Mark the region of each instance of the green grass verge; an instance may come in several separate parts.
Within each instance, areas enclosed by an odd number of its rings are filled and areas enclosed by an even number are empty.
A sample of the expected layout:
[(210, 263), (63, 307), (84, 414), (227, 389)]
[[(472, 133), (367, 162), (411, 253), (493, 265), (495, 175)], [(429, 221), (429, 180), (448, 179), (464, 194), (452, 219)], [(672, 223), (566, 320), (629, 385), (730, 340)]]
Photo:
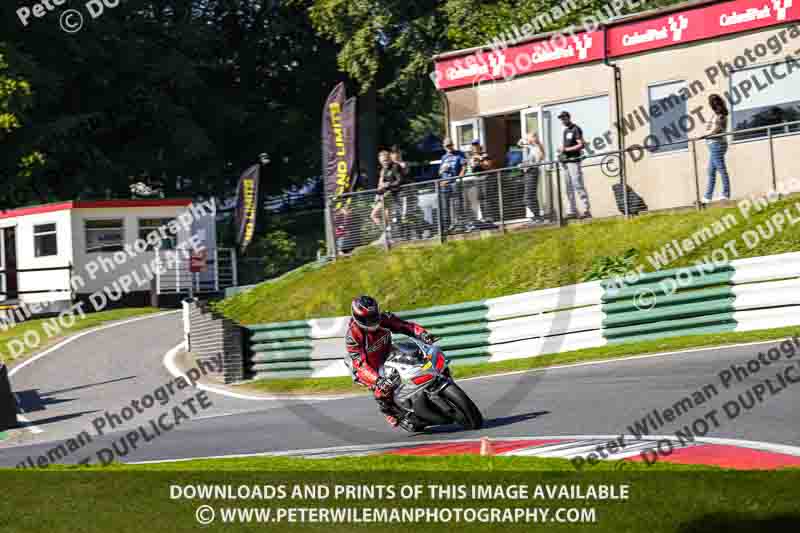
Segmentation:
[[(587, 224), (572, 224), (567, 227), (520, 232), (478, 240), (452, 241), (442, 246), (402, 247), (386, 252), (376, 247), (361, 249), (352, 257), (341, 259), (316, 271), (294, 273), (277, 282), (265, 284), (220, 302), (218, 310), (243, 324), (250, 324), (346, 315), (351, 300), (356, 294), (368, 293), (378, 297), (385, 309), (399, 311), (437, 305), (467, 302), (580, 282), (597, 256), (618, 256), (631, 247), (641, 252), (639, 261), (648, 270), (654, 270), (645, 258), (671, 241), (684, 239), (728, 214), (732, 214), (738, 222), (735, 226), (669, 265), (675, 267), (690, 265), (744, 232), (763, 223), (774, 213), (792, 206), (798, 200), (794, 197), (777, 202), (764, 211), (745, 218), (736, 207), (713, 207), (705, 210), (643, 215), (627, 221), (622, 219), (597, 220)], [(800, 225), (786, 228), (770, 240), (749, 249), (739, 238), (739, 258), (769, 255), (800, 250)]]
[[(609, 345), (601, 347), (546, 355), (524, 359), (518, 359), (493, 363), (463, 364), (456, 363), (453, 367), (454, 376), (458, 379), (506, 372), (536, 369), (557, 365), (617, 358), (693, 348), (706, 347), (780, 339), (794, 336), (800, 334), (800, 327), (788, 327), (746, 332), (732, 332), (674, 337), (669, 337), (661, 339)], [(352, 379), (348, 377), (335, 378), (281, 379), (264, 379), (240, 385), (236, 387), (266, 393), (303, 394), (350, 393), (365, 392), (364, 388), (353, 384)]]
[[(150, 531), (193, 532), (200, 530), (352, 532), (463, 531), (498, 532), (544, 530), (551, 531), (633, 532), (715, 532), (796, 531), (799, 505), (795, 495), (800, 477), (798, 469), (778, 472), (734, 472), (702, 467), (657, 464), (650, 468), (633, 464), (623, 472), (615, 471), (613, 463), (598, 465), (597, 470), (576, 472), (565, 459), (453, 457), (381, 457), (316, 460), (273, 458), (196, 461), (185, 463), (64, 470), (52, 467), (44, 471), (0, 471), (0, 486), (10, 487), (0, 502), (0, 530), (11, 533), (60, 532), (138, 532), (144, 527)], [(365, 523), (309, 523), (276, 518), (279, 511), (291, 508), (366, 509), (531, 509), (546, 510), (552, 520), (560, 507), (590, 511), (584, 523), (529, 522), (505, 523), (451, 522)], [(232, 498), (206, 497), (182, 498), (173, 490), (212, 485), (229, 487), (235, 495), (243, 485), (251, 493), (257, 488), (267, 495), (270, 488), (278, 497)], [(546, 489), (576, 486), (585, 494), (590, 486), (613, 485), (617, 495), (625, 489), (628, 498), (602, 500), (547, 496)], [(271, 520), (223, 523), (223, 509), (260, 509), (271, 513)], [(196, 513), (200, 506), (212, 506), (216, 522), (204, 527), (197, 524)], [(376, 490), (374, 495), (345, 495), (335, 487)], [(491, 496), (477, 496), (472, 489), (477, 486), (493, 488)], [(509, 486), (525, 487), (525, 494), (507, 492)], [(436, 487), (448, 487), (450, 495), (435, 494)], [(379, 485), (383, 488), (383, 497), (376, 491)]]
[[(7, 365), (11, 367), (41, 350), (76, 332), (88, 329), (106, 323), (158, 312), (160, 309), (151, 307), (118, 309), (86, 314), (84, 318), (76, 314), (76, 320), (71, 324), (64, 319), (62, 326), (57, 317), (29, 320), (18, 324), (4, 331), (0, 329), (0, 360), (4, 360)], [(20, 341), (24, 348), (14, 357), (17, 345), (11, 341)], [(27, 333), (30, 343), (33, 347), (25, 345), (24, 341)], [(38, 338), (42, 342), (36, 343), (31, 340)]]

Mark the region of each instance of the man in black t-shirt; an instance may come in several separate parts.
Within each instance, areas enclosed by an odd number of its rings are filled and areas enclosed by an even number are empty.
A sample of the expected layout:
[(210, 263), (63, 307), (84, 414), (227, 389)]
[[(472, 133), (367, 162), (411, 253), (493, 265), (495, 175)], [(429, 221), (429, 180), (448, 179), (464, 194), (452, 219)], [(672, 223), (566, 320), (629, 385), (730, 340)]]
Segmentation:
[(577, 207), (575, 193), (577, 193), (585, 207), (585, 213), (579, 218), (591, 218), (590, 204), (587, 192), (584, 185), (581, 163), (581, 158), (585, 143), (581, 128), (572, 122), (570, 114), (566, 111), (562, 111), (558, 116), (564, 127), (562, 148), (559, 149), (559, 157), (566, 171), (566, 187), (569, 206), (567, 218), (577, 218)]

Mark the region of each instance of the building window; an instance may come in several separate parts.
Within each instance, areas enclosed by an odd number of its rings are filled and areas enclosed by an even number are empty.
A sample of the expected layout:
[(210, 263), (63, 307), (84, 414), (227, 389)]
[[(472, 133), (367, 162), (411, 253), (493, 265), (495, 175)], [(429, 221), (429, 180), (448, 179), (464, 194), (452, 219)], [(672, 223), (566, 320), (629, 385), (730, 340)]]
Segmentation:
[[(796, 89), (800, 84), (800, 72), (796, 69), (787, 71), (786, 61), (770, 65), (757, 67), (733, 72), (730, 79), (730, 91), (725, 95), (731, 108), (731, 127), (734, 131), (764, 126), (777, 125), (769, 129), (773, 135), (800, 132), (800, 123), (788, 126), (784, 123), (800, 120), (800, 92)], [(769, 132), (765, 129), (757, 131), (734, 135), (734, 140), (740, 140), (766, 137)], [(747, 82), (752, 87), (758, 87), (758, 89), (750, 89), (747, 97), (741, 88), (743, 82)]]
[[(163, 250), (171, 250), (175, 249), (177, 241), (177, 236), (165, 231), (166, 239), (161, 238), (159, 229), (168, 225), (174, 219), (168, 218), (144, 218), (138, 220), (139, 226), (138, 238), (142, 240), (146, 241), (149, 234), (155, 231), (159, 234), (160, 245), (158, 246)], [(154, 248), (149, 242), (146, 250), (153, 250)]]
[[(543, 116), (544, 120), (543, 131), (545, 137), (544, 141), (548, 158), (552, 160), (557, 157), (557, 149), (562, 146), (564, 128), (557, 115), (566, 110), (570, 115), (572, 122), (581, 128), (587, 148), (582, 154), (587, 157), (592, 153), (602, 153), (614, 149), (609, 139), (613, 140), (611, 126), (610, 115), (611, 111), (609, 97), (606, 95), (594, 97), (584, 98), (543, 107)], [(586, 163), (591, 164), (600, 163), (600, 160), (590, 160)]]
[(85, 226), (86, 248), (86, 253), (99, 252), (113, 252), (122, 250), (124, 241), (124, 224), (122, 219), (105, 219), (103, 220), (85, 220)]
[(651, 144), (654, 153), (660, 153), (688, 149), (688, 135), (684, 117), (687, 117), (687, 103), (685, 97), (687, 86), (686, 81), (678, 81), (653, 85), (648, 88), (648, 92), (651, 136), (659, 142)]
[(49, 224), (34, 225), (33, 229), (34, 239), (34, 257), (42, 257), (53, 256), (58, 254), (57, 247), (57, 235), (55, 223), (47, 223)]

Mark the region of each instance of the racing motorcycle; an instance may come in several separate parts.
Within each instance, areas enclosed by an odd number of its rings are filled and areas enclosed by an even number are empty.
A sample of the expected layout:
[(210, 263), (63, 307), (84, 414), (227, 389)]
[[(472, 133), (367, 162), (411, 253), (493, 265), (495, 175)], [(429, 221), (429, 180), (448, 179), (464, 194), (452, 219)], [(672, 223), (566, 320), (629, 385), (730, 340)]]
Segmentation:
[(469, 430), (480, 429), (483, 424), (483, 416), (475, 404), (455, 382), (451, 375), (448, 362), (442, 351), (435, 345), (429, 345), (415, 339), (409, 339), (394, 343), (391, 351), (380, 371), (381, 375), (395, 383), (394, 400), (399, 425), (410, 432), (418, 432), (429, 426), (456, 423)]

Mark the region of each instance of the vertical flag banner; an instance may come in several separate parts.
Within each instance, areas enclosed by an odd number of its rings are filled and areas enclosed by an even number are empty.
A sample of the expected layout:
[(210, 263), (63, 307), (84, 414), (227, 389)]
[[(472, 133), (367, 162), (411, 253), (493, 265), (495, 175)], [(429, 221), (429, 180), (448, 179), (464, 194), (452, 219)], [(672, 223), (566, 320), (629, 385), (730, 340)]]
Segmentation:
[(256, 223), (259, 177), (260, 179), (260, 165), (256, 163), (243, 172), (240, 178), (237, 190), (237, 198), (235, 216), (236, 224), (239, 228), (237, 242), (241, 252), (243, 254), (252, 240), (255, 231)]
[(325, 192), (327, 198), (353, 191), (356, 185), (356, 139), (357, 131), (356, 98), (346, 99), (344, 83), (339, 83), (331, 92), (326, 102), (323, 114), (322, 135), (322, 163)]

